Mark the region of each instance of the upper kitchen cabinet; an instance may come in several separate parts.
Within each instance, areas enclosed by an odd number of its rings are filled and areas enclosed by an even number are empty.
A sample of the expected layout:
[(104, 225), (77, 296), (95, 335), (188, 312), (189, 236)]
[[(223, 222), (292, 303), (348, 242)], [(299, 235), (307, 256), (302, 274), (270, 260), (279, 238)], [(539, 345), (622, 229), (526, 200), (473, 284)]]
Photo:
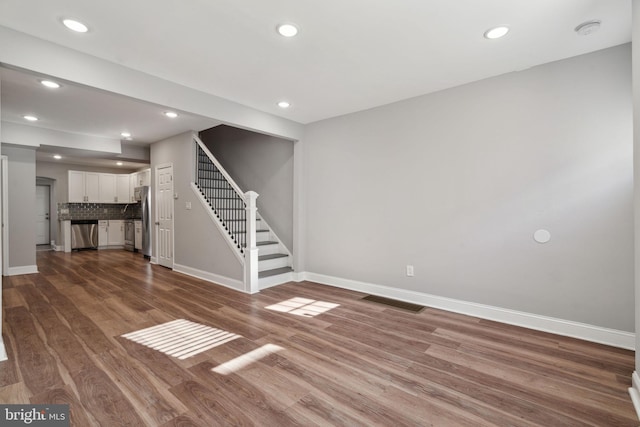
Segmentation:
[(132, 201), (130, 195), (130, 174), (116, 174), (76, 171), (69, 171), (68, 173), (69, 187), (69, 203), (129, 203)]
[(150, 178), (151, 172), (150, 168), (142, 171), (135, 173), (136, 179), (136, 183), (135, 187), (146, 186), (150, 186)]
[(102, 203), (130, 203), (129, 185), (130, 179), (129, 174), (116, 174), (100, 173), (100, 196)]
[(134, 188), (142, 186), (150, 186), (150, 182), (151, 170), (147, 169), (142, 171), (137, 172), (130, 175), (130, 200), (134, 201)]
[(69, 171), (68, 174), (69, 203), (96, 203), (100, 202), (100, 174), (95, 172)]
[(116, 203), (116, 175), (104, 173), (99, 173), (100, 191), (100, 203)]
[(129, 187), (130, 181), (130, 176), (127, 174), (120, 174), (116, 176), (116, 203), (127, 203), (131, 201), (130, 186)]

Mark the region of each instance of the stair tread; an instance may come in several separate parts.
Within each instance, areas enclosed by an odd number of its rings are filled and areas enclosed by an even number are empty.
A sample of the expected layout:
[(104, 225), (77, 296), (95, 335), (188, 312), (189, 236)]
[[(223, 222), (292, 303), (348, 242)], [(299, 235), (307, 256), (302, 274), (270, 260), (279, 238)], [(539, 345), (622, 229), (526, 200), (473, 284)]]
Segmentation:
[[(246, 234), (246, 231), (244, 230), (232, 230), (234, 231), (230, 231), (234, 234)], [(268, 232), (271, 230), (265, 229), (263, 230), (256, 230), (256, 232)], [(274, 242), (272, 243), (276, 243), (278, 242)]]
[(256, 243), (256, 246), (262, 246), (274, 244), (278, 244), (278, 242), (276, 241), (261, 241)]
[(259, 256), (258, 259), (259, 261), (263, 261), (281, 258), (285, 257), (289, 257), (288, 256), (287, 254), (276, 253), (278, 254), (272, 254)]
[(290, 267), (283, 267), (275, 269), (263, 271), (258, 273), (258, 277), (261, 278), (273, 276), (286, 273), (293, 272), (293, 269)]

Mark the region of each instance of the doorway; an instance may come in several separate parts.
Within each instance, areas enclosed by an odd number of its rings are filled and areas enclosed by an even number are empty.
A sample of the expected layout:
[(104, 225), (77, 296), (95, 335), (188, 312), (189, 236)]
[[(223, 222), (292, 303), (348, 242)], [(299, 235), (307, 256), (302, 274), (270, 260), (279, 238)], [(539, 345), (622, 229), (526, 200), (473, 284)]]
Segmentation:
[(36, 185), (36, 245), (51, 245), (50, 230), (50, 186), (44, 185)]
[(156, 194), (155, 199), (156, 201), (157, 251), (156, 250), (158, 264), (168, 268), (173, 268), (173, 252), (174, 248), (173, 229), (173, 215), (174, 211), (173, 198), (173, 166), (170, 164), (156, 167), (155, 173), (156, 179)]

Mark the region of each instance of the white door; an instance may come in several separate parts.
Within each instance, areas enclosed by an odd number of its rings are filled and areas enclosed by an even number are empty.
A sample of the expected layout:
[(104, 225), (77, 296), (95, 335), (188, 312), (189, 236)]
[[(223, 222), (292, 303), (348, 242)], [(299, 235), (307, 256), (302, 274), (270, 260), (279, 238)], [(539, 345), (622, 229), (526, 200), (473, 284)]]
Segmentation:
[(50, 207), (49, 186), (37, 185), (36, 188), (36, 245), (50, 244)]
[(156, 188), (156, 223), (158, 231), (157, 238), (157, 250), (158, 264), (169, 268), (173, 268), (173, 196), (172, 165), (156, 168), (157, 183)]

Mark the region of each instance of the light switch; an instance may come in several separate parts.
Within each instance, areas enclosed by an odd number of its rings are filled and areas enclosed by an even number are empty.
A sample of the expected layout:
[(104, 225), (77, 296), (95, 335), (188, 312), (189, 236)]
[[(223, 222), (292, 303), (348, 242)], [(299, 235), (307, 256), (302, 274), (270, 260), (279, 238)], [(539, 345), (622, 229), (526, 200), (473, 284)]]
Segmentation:
[(185, 207), (187, 210), (191, 210), (192, 206), (191, 207), (191, 202), (187, 202), (185, 203)]

